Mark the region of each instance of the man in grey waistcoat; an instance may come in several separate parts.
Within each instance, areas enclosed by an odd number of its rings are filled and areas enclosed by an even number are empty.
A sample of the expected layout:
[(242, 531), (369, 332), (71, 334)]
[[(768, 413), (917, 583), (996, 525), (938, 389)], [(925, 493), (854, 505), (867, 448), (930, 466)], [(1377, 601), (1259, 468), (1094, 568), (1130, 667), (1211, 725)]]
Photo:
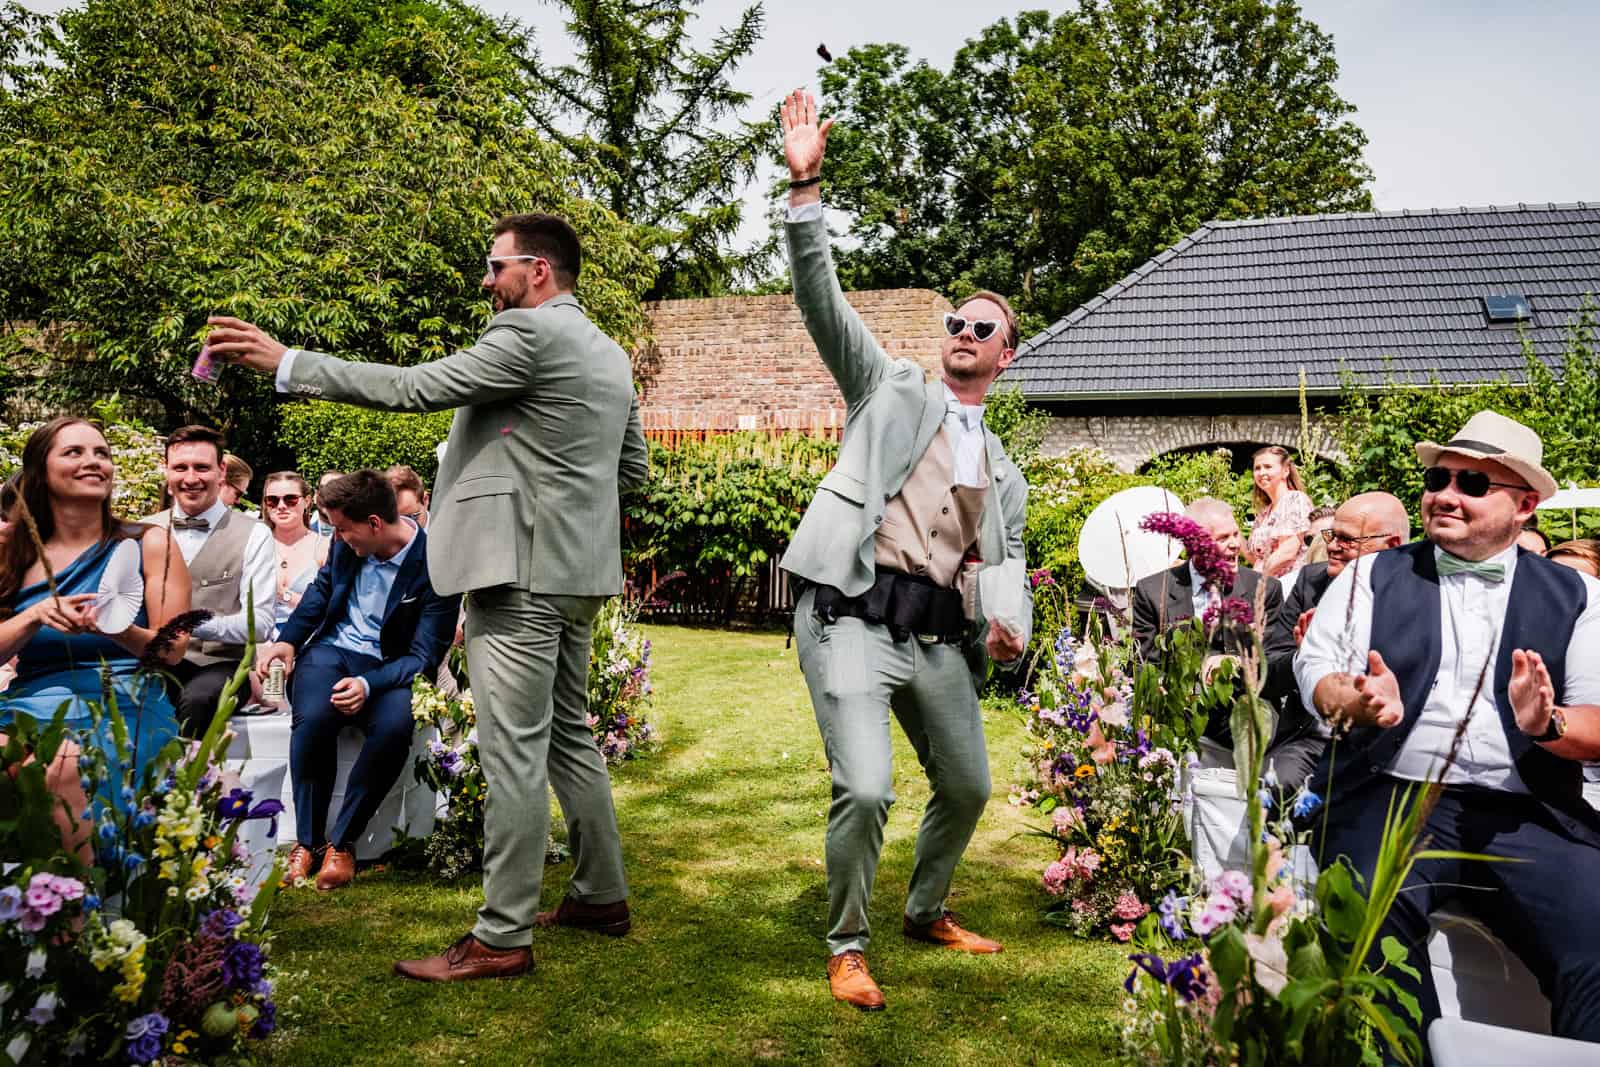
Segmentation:
[[(457, 409), (436, 483), (426, 556), (434, 588), (441, 595), (468, 593), (465, 635), (488, 796), (486, 812), (483, 904), (475, 928), (438, 956), (396, 963), (396, 973), (414, 979), (445, 981), (524, 974), (531, 966), (531, 929), (558, 924), (619, 936), (629, 930), (628, 890), (607, 769), (586, 722), (591, 624), (603, 601), (622, 590), (619, 492), (644, 483), (648, 461), (627, 354), (588, 319), (572, 292), (582, 267), (579, 237), (563, 218), (537, 214), (505, 217), (497, 225), (482, 286), (491, 293), (495, 315), (475, 345), (441, 360), (407, 368), (345, 361), (308, 351), (288, 350), (250, 323), (213, 317), (212, 354), (275, 375), (278, 391), (396, 411)], [(566, 819), (576, 867), (565, 898), (554, 911), (538, 913), (549, 818), (547, 789), (554, 789)]]
[(242, 660), (253, 620), (255, 641), (266, 642), (273, 634), (276, 561), (270, 529), (256, 518), (228, 507), (220, 498), (224, 480), (224, 436), (213, 428), (190, 425), (174, 430), (165, 440), (164, 475), (172, 506), (141, 521), (167, 529), (190, 571), (192, 608), (213, 612), (211, 617), (195, 629), (185, 658), (171, 670), (178, 689), (172, 694), (181, 732), (187, 737), (201, 737), (212, 721), (221, 693)]
[[(781, 106), (791, 190), (786, 228), (795, 299), (820, 355), (844, 395), (847, 417), (837, 465), (822, 481), (781, 564), (802, 591), (795, 609), (796, 642), (834, 782), (825, 844), (829, 899), (828, 976), (833, 997), (863, 1010), (882, 1009), (885, 999), (867, 969), (868, 907), (889, 808), (893, 801), (889, 711), (895, 712), (933, 787), (918, 836), (902, 931), (913, 939), (973, 953), (999, 952), (1000, 944), (959, 927), (944, 906), (954, 871), (990, 796), (991, 786), (978, 694), (990, 660), (1007, 664), (1024, 655), (1031, 618), (1022, 546), (1027, 486), (981, 418), (985, 391), (1015, 355), (1016, 327), (1009, 306), (998, 294), (976, 293), (946, 317), (941, 380), (929, 382), (917, 362), (889, 359), (845, 299), (833, 271), (818, 186), (830, 120), (818, 124), (815, 98), (798, 89)], [(974, 595), (980, 570), (1014, 560), (1014, 628), (990, 624)]]

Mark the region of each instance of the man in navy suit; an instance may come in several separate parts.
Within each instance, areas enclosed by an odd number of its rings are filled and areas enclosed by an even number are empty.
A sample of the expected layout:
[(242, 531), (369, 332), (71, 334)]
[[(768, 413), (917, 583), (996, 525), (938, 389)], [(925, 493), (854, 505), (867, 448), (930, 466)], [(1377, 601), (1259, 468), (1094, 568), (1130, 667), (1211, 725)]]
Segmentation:
[[(297, 843), (290, 855), (287, 877), (291, 883), (310, 876), (319, 856), (325, 853), (315, 882), (324, 892), (347, 885), (354, 877), (354, 844), (404, 769), (412, 741), (411, 685), (417, 673), (432, 677), (449, 646), (457, 619), (460, 596), (441, 597), (432, 589), (426, 559), (426, 533), (411, 519), (399, 516), (395, 492), (382, 473), (361, 469), (320, 487), (317, 497), (337, 535), (327, 561), (277, 638), (258, 652), (257, 670), (264, 674), (277, 659), (293, 672), (290, 765), (296, 810)], [(367, 736), (349, 779), (345, 797), (330, 839), (326, 831), (336, 772), (336, 738), (344, 725), (357, 725)]]

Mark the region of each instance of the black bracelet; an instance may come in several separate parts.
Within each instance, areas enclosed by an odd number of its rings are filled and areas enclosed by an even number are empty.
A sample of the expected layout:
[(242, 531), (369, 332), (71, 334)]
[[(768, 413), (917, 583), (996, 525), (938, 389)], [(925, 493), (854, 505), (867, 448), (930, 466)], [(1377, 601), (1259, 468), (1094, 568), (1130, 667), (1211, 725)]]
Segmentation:
[(822, 180), (821, 174), (810, 178), (799, 180), (791, 180), (788, 187), (792, 190), (804, 188), (819, 184)]

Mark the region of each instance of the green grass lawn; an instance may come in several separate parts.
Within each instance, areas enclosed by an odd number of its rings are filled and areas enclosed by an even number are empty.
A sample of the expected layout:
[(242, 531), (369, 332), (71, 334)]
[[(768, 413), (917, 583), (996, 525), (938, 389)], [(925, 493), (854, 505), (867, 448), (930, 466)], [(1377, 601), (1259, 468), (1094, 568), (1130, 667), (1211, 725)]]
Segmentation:
[[(535, 972), (522, 979), (442, 985), (412, 983), (390, 976), (393, 959), (435, 953), (470, 928), (481, 891), (475, 879), (445, 885), (413, 872), (367, 870), (346, 892), (285, 892), (272, 919), (283, 1026), (266, 1059), (282, 1064), (740, 1063), (765, 1060), (865, 1064), (1087, 1064), (1105, 1062), (1114, 1049), (1125, 954), (1113, 946), (1081, 942), (1039, 922), (1039, 868), (1049, 857), (1045, 843), (1015, 836), (1027, 823), (1004, 799), (1019, 762), (1021, 724), (1006, 714), (991, 714), (987, 727), (996, 794), (958, 872), (952, 901), (970, 927), (1006, 943), (1000, 956), (974, 957), (905, 941), (898, 930), (915, 834), (928, 789), (913, 754), (896, 728), (896, 793), (873, 905), (872, 969), (889, 1002), (886, 1012), (862, 1014), (830, 999), (824, 974), (826, 898), (821, 854), (830, 780), (803, 681), (784, 636), (654, 627), (654, 718), (665, 741), (658, 754), (613, 771), (632, 892), (633, 932), (616, 940), (565, 930), (535, 933)], [(545, 906), (558, 902), (571, 868), (546, 867)]]

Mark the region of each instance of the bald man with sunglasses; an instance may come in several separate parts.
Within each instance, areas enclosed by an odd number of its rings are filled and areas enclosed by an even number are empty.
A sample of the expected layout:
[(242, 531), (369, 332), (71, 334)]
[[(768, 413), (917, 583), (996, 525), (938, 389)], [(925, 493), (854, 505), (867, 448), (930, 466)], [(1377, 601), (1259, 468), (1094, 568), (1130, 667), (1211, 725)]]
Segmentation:
[[(781, 562), (800, 592), (795, 611), (796, 644), (831, 770), (832, 798), (826, 837), (830, 993), (862, 1011), (882, 1009), (885, 999), (867, 969), (868, 907), (893, 792), (889, 716), (892, 709), (918, 756), (932, 788), (918, 836), (902, 932), (912, 940), (969, 953), (998, 953), (1001, 945), (960, 927), (944, 907), (954, 871), (990, 796), (991, 784), (977, 692), (991, 662), (1015, 663), (1025, 651), (1032, 612), (1022, 560), (1026, 484), (983, 419), (985, 391), (1014, 357), (1018, 333), (1008, 305), (997, 293), (975, 293), (945, 317), (940, 380), (929, 382), (915, 361), (889, 359), (843, 296), (832, 266), (818, 185), (831, 119), (819, 123), (814, 97), (798, 90), (780, 108), (791, 187), (786, 231), (796, 302), (823, 361), (843, 393), (848, 415), (837, 464), (822, 482)], [(1009, 562), (1010, 566), (983, 576), (989, 606), (974, 595), (980, 572)], [(1011, 628), (986, 620), (986, 608), (1011, 621)]]
[[(1580, 888), (1600, 884), (1600, 814), (1582, 800), (1582, 761), (1600, 753), (1600, 582), (1517, 547), (1522, 524), (1557, 486), (1542, 464), (1542, 444), (1536, 433), (1502, 414), (1478, 412), (1447, 444), (1419, 443), (1415, 449), (1426, 469), (1421, 503), (1425, 540), (1351, 560), (1329, 585), (1303, 639), (1293, 669), (1310, 711), (1353, 725), (1349, 739), (1330, 746), (1310, 781), (1328, 808), (1314, 815), (1315, 851), (1324, 867), (1343, 858), (1371, 885), (1388, 812), (1423, 781), (1444, 781), (1421, 833), (1438, 855), (1414, 866), (1379, 932), (1408, 948), (1414, 979), (1390, 966), (1386, 971), (1421, 1004), (1424, 1028), (1441, 1013), (1426, 952), (1430, 913), (1446, 902), (1480, 920), (1522, 958), (1552, 1000), (1551, 1031), (1558, 1036), (1600, 1042), (1600, 925)], [(1455, 858), (1458, 851), (1514, 861), (1489, 863)], [(1383, 949), (1375, 946), (1373, 963), (1383, 966)]]

